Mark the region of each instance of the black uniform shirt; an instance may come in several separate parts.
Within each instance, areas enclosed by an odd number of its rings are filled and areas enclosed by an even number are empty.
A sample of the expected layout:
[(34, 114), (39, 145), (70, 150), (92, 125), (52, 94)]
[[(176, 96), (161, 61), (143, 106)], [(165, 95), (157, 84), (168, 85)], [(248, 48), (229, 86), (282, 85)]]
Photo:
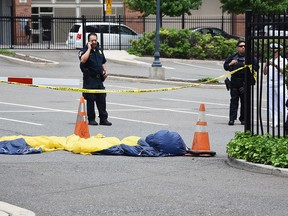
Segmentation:
[[(83, 72), (83, 88), (90, 89), (97, 89), (99, 85), (99, 82), (104, 82), (100, 79), (103, 75), (103, 69), (102, 65), (106, 63), (106, 59), (102, 49), (98, 46), (94, 50), (92, 49), (89, 56), (88, 60), (84, 63), (80, 63), (80, 67), (82, 72)], [(84, 48), (79, 51), (79, 59), (81, 60), (82, 55), (87, 51), (88, 47), (86, 45)]]
[[(238, 52), (235, 52), (226, 59), (224, 63), (224, 69), (228, 71), (233, 71), (244, 66), (245, 64), (245, 56), (240, 55)], [(245, 73), (246, 69), (242, 69), (231, 75), (231, 87), (234, 88), (232, 87), (238, 88), (243, 86), (244, 85)], [(259, 67), (255, 58), (253, 58), (253, 62), (252, 66), (253, 72), (254, 74), (254, 71), (258, 71)], [(237, 63), (230, 66), (229, 67), (229, 63), (233, 60), (237, 60)], [(256, 82), (255, 81), (253, 77), (252, 78), (252, 83)]]
[[(245, 56), (243, 56), (238, 53), (234, 53), (226, 59), (224, 65), (224, 69), (228, 71), (233, 71), (244, 66), (245, 64)], [(244, 70), (241, 70), (237, 72), (233, 74), (232, 75), (232, 76), (239, 77), (244, 77)], [(229, 67), (229, 63), (233, 60), (237, 60), (237, 63), (230, 66)]]
[[(236, 53), (234, 53), (227, 58), (224, 63), (224, 69), (229, 71), (233, 71), (244, 66), (245, 64), (245, 56), (240, 55), (237, 51)], [(244, 68), (231, 75), (231, 87), (234, 88), (239, 88), (243, 86), (244, 84), (245, 73), (245, 69)], [(229, 63), (233, 60), (237, 60), (237, 63), (230, 66), (229, 67)]]

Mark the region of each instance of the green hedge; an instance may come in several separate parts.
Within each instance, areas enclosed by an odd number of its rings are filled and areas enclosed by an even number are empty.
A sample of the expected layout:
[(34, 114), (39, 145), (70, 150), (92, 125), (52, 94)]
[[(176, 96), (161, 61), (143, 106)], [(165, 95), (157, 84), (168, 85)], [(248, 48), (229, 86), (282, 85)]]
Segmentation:
[[(199, 59), (208, 59), (223, 60), (229, 55), (235, 51), (237, 40), (231, 39), (226, 39), (221, 36), (215, 36), (213, 37), (209, 34), (203, 35), (197, 32), (193, 32), (188, 29), (179, 30), (167, 28), (161, 28), (159, 33), (160, 35), (160, 50), (161, 57), (172, 58), (181, 58), (188, 59), (192, 58)], [(142, 37), (138, 40), (132, 40), (132, 46), (128, 50), (129, 54), (134, 54), (140, 56), (153, 56), (155, 52), (155, 32), (151, 32), (149, 33), (144, 33)], [(268, 59), (272, 57), (272, 52), (270, 52), (270, 56), (267, 56), (267, 49), (269, 48), (269, 44), (274, 43), (279, 43), (276, 41), (264, 39), (259, 41), (255, 40), (254, 47), (255, 51), (259, 52), (259, 56), (263, 57), (264, 59)], [(279, 44), (284, 44), (283, 38), (281, 39)]]
[[(209, 59), (222, 60), (235, 51), (237, 41), (233, 39), (226, 39), (221, 36), (217, 36), (213, 37), (209, 34), (205, 35), (202, 35), (199, 33), (186, 29), (181, 30), (161, 28), (159, 33), (160, 37), (160, 51), (161, 57), (169, 58), (196, 59)], [(131, 42), (132, 46), (128, 50), (129, 54), (134, 54), (140, 56), (153, 56), (155, 52), (155, 32), (148, 33), (144, 33), (143, 37), (138, 40), (132, 40)]]
[(249, 132), (236, 132), (234, 138), (228, 143), (226, 151), (230, 157), (239, 159), (243, 159), (249, 162), (257, 163), (275, 166), (275, 167), (288, 168), (288, 139), (284, 137), (279, 138), (268, 135), (262, 136), (264, 135), (253, 135)]

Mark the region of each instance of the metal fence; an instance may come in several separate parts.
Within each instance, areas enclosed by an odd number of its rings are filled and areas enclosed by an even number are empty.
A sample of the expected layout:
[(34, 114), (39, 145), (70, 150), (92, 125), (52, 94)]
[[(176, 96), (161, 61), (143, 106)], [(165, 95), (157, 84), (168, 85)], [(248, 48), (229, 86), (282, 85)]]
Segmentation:
[[(256, 85), (246, 89), (246, 103), (245, 116), (247, 119), (245, 127), (245, 130), (249, 130), (256, 134), (271, 134), (273, 137), (278, 136), (287, 135), (288, 130), (287, 113), (287, 109), (286, 105), (287, 99), (287, 89), (286, 82), (287, 74), (286, 70), (287, 60), (287, 45), (288, 27), (287, 23), (288, 19), (288, 15), (287, 13), (271, 15), (256, 15), (249, 11), (246, 14), (246, 64), (248, 65), (252, 63), (252, 58), (256, 58), (260, 68), (257, 72), (257, 78)], [(248, 77), (250, 73), (246, 73), (247, 77)], [(281, 57), (277, 57), (279, 53)]]
[[(79, 18), (71, 17), (57, 17), (41, 15), (42, 16), (22, 17), (18, 17), (4, 16), (0, 17), (0, 28), (3, 30), (0, 33), (0, 48), (13, 49), (13, 48), (22, 49), (75, 49), (75, 41), (79, 39), (77, 37), (77, 32), (74, 32), (76, 36), (73, 38), (69, 33), (74, 23), (81, 23), (84, 25), (88, 22), (103, 22), (103, 16), (93, 17), (84, 17)], [(156, 17), (148, 17), (131, 18), (122, 16), (116, 17), (111, 17), (107, 16), (105, 22), (115, 23), (120, 25), (123, 24), (139, 35), (134, 35), (126, 36), (130, 33), (120, 31), (117, 33), (109, 31), (105, 33), (102, 32), (101, 43), (103, 39), (103, 45), (108, 44), (111, 46), (106, 46), (106, 49), (127, 49), (130, 45), (129, 39), (135, 39), (145, 32), (150, 32), (155, 31), (155, 27)], [(162, 17), (162, 28), (188, 29), (201, 26), (202, 27), (209, 26), (219, 28), (231, 34), (235, 31), (235, 23), (231, 16), (209, 16), (205, 17), (201, 16), (185, 16), (181, 17)], [(27, 46), (27, 42), (25, 34), (25, 25), (28, 21), (30, 22), (32, 30), (32, 44)], [(238, 24), (244, 27), (245, 21), (244, 20), (239, 20)], [(85, 29), (81, 32), (84, 33)]]

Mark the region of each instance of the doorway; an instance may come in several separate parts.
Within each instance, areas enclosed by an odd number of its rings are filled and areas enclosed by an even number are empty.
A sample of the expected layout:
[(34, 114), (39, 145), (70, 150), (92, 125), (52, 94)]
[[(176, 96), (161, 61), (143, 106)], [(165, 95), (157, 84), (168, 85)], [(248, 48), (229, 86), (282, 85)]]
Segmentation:
[(41, 43), (49, 42), (50, 43), (53, 39), (52, 28), (52, 24), (53, 12), (53, 8), (51, 7), (43, 7), (37, 8), (39, 7), (33, 7), (32, 10), (32, 33), (33, 43), (38, 43), (43, 44)]

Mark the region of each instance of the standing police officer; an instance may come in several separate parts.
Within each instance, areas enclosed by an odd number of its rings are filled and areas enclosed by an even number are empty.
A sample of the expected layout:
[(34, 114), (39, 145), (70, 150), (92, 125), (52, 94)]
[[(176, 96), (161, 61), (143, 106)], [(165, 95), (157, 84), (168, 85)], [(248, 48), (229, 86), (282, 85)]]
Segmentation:
[[(103, 51), (100, 47), (97, 41), (97, 36), (94, 32), (88, 35), (88, 43), (84, 48), (79, 51), (80, 67), (83, 74), (83, 89), (105, 89), (103, 82), (107, 76), (106, 59), (104, 55)], [(113, 124), (107, 120), (108, 116), (106, 109), (106, 93), (83, 93), (83, 97), (87, 100), (87, 113), (88, 117), (89, 125), (98, 125), (95, 119), (96, 118), (95, 111), (95, 101), (96, 103), (99, 114), (100, 121), (100, 125), (105, 125), (110, 126)]]
[[(239, 103), (239, 98), (241, 103), (240, 111), (240, 115), (239, 119), (242, 125), (244, 125), (245, 124), (244, 119), (244, 84), (245, 74), (246, 68), (245, 70), (244, 68), (231, 75), (230, 90), (230, 97), (231, 95), (230, 103), (229, 120), (228, 125), (234, 125), (234, 122), (237, 118), (238, 107)], [(237, 44), (237, 52), (234, 53), (227, 58), (224, 63), (224, 69), (227, 71), (233, 71), (244, 66), (245, 64), (245, 41), (240, 40)]]

